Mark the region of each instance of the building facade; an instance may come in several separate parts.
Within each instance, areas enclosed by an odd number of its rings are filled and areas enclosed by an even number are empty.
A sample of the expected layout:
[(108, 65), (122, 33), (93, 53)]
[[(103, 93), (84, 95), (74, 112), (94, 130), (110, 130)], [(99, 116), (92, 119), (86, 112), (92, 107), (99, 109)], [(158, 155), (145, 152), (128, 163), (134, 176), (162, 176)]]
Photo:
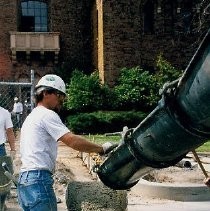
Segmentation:
[(202, 0), (135, 0), (131, 1), (123, 0), (116, 1), (110, 0), (9, 0), (1, 0), (0, 4), (1, 8), (0, 19), (0, 80), (24, 81), (29, 78), (31, 69), (35, 70), (35, 78), (38, 79), (46, 73), (52, 73), (60, 69), (65, 69), (65, 71), (71, 71), (76, 68), (87, 72), (98, 70), (102, 82), (112, 85), (118, 76), (120, 69), (125, 67), (129, 68), (137, 66), (143, 67), (149, 70), (155, 69), (157, 56), (161, 54), (177, 68), (184, 69), (193, 55), (206, 31), (208, 30), (210, 9), (208, 1)]

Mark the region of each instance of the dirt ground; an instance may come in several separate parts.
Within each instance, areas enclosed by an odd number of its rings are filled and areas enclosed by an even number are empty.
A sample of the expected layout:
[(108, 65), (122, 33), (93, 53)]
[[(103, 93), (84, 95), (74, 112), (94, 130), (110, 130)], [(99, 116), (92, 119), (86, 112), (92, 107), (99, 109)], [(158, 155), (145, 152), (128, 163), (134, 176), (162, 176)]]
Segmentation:
[(174, 167), (170, 167), (165, 169), (155, 170), (153, 171), (148, 175), (143, 178), (145, 178), (149, 181), (153, 182), (164, 183), (174, 183), (181, 184), (183, 183), (202, 184), (205, 177), (204, 176), (201, 170), (200, 170), (197, 166), (197, 165), (192, 168), (188, 168)]
[[(61, 143), (59, 143), (57, 164), (56, 171), (54, 177), (55, 182), (54, 187), (56, 195), (61, 201), (58, 205), (58, 211), (62, 211), (67, 210), (65, 199), (65, 195), (68, 182), (73, 181), (87, 181), (87, 182), (91, 181), (96, 180), (95, 175), (91, 175), (89, 171), (84, 164), (80, 158), (80, 153), (74, 150), (73, 150)], [(158, 182), (183, 183), (181, 182), (198, 183), (203, 183), (204, 176), (201, 171), (201, 170), (197, 168), (196, 162), (192, 168), (170, 167), (166, 169), (156, 170), (152, 172), (149, 177), (149, 180)], [(21, 210), (18, 204), (17, 197), (17, 193), (15, 188), (11, 188), (11, 193), (6, 202), (7, 210), (10, 211), (19, 211)], [(17, 149), (17, 153), (16, 158), (13, 163), (14, 165), (14, 172), (17, 177), (19, 170), (21, 162), (20, 163), (19, 148), (19, 142), (17, 139), (16, 143)], [(136, 200), (142, 199), (142, 196), (136, 196), (134, 193), (133, 195), (132, 190), (128, 192), (128, 203), (135, 203)], [(145, 199), (148, 201), (149, 203), (149, 199)]]

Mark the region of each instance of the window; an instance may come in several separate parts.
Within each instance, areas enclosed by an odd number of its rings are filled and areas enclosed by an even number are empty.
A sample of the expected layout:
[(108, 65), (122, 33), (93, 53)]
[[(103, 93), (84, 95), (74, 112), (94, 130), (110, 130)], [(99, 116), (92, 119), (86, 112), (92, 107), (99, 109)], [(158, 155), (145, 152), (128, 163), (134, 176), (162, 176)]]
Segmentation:
[(154, 31), (154, 6), (152, 2), (150, 1), (146, 1), (148, 2), (144, 5), (143, 12), (143, 27), (144, 33), (148, 34), (152, 34)]
[(174, 2), (170, 0), (166, 0), (164, 3), (164, 29), (165, 33), (172, 33), (174, 29), (174, 16), (173, 14)]
[(48, 8), (46, 3), (40, 0), (41, 1), (33, 1), (27, 0), (29, 1), (24, 0), (21, 2), (21, 6), (20, 25), (20, 31), (25, 32), (47, 32), (48, 30)]
[(192, 22), (192, 10), (191, 8), (193, 7), (188, 7), (188, 6), (184, 8), (182, 13), (183, 23), (183, 28), (184, 32), (188, 32), (187, 33), (191, 32)]
[(175, 30), (180, 33), (190, 33), (192, 32), (192, 28), (193, 12), (193, 5), (191, 0), (186, 0), (182, 2), (181, 3), (178, 7), (179, 7), (179, 10), (177, 10), (177, 20), (175, 24)]

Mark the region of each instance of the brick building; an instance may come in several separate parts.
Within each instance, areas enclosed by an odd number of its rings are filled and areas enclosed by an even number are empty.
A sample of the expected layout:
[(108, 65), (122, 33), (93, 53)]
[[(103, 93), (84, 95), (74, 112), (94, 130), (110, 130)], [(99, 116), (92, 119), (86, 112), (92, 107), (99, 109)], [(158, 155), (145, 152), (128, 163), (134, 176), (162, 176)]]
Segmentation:
[(69, 71), (76, 68), (89, 72), (95, 70), (99, 70), (100, 75), (102, 82), (113, 84), (121, 68), (139, 66), (149, 69), (154, 69), (157, 56), (162, 53), (165, 58), (178, 68), (184, 69), (195, 51), (202, 37), (208, 29), (209, 17), (210, 10), (208, 1), (202, 0), (132, 0), (134, 1), (122, 0), (116, 1), (108, 0), (7, 0), (1, 0), (0, 5), (1, 9), (0, 18), (0, 80), (8, 80), (23, 81), (29, 78), (31, 68), (35, 70), (35, 77), (38, 78), (47, 73), (53, 72), (57, 69), (62, 69), (65, 65)]

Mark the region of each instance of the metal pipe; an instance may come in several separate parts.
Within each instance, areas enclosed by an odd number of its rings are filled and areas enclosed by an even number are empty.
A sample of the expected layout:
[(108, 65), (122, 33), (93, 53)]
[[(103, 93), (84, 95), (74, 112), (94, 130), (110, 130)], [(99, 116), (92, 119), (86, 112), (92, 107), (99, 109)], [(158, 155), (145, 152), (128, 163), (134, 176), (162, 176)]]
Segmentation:
[(31, 97), (30, 101), (31, 107), (31, 112), (33, 110), (34, 106), (34, 102), (33, 97), (34, 99), (34, 70), (31, 69)]
[(2, 163), (2, 167), (4, 170), (4, 174), (8, 179), (12, 180), (16, 187), (17, 187), (18, 182), (17, 181), (17, 180), (13, 174), (11, 172), (6, 162), (4, 162)]
[(204, 167), (197, 154), (195, 150), (192, 150), (193, 155), (198, 163), (206, 179), (207, 177), (208, 179), (208, 175)]

